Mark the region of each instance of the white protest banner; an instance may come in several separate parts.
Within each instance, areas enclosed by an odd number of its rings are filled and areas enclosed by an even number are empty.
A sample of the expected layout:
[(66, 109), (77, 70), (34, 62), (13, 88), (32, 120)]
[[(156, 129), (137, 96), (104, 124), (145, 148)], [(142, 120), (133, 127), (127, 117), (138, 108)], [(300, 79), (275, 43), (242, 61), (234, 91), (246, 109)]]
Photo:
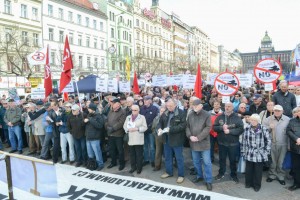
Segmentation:
[(207, 77), (206, 83), (212, 85), (213, 85), (215, 80), (218, 75), (217, 73), (209, 73), (208, 72)]
[[(146, 82), (145, 79), (138, 79), (138, 85), (140, 86), (145, 85)], [(148, 83), (148, 82), (147, 81), (147, 83)]]
[(131, 91), (130, 82), (128, 81), (120, 81), (119, 84), (119, 92), (126, 93), (130, 93)]
[(96, 91), (101, 92), (108, 92), (108, 77), (106, 76), (101, 76), (103, 77), (96, 78)]
[(167, 85), (167, 76), (165, 75), (154, 75), (156, 76), (152, 76), (152, 86), (157, 86), (162, 87)]
[(230, 103), (230, 96), (222, 96), (222, 103), (226, 104), (224, 103)]
[[(230, 196), (214, 192), (179, 186), (161, 183), (146, 179), (134, 177), (117, 175), (114, 174), (96, 171), (90, 171), (82, 167), (76, 168), (73, 166), (56, 164), (57, 186), (60, 199), (71, 199), (75, 200), (84, 199), (114, 199), (123, 200), (127, 199), (138, 200), (142, 199), (147, 200), (180, 200), (178, 199), (193, 200), (199, 199), (206, 200), (239, 200), (240, 198)], [(14, 195), (16, 199), (28, 199), (32, 200), (37, 199), (45, 199), (41, 197), (35, 198), (32, 194), (22, 191), (14, 189)], [(6, 195), (7, 185), (1, 182), (0, 185), (0, 192), (2, 195)]]
[(254, 68), (254, 74), (257, 80), (258, 79), (260, 82), (265, 83), (271, 83), (274, 81), (275, 81), (281, 76), (282, 72), (282, 67), (280, 63), (276, 60), (272, 58), (265, 58), (267, 59), (260, 60), (256, 65)]
[(117, 80), (108, 80), (108, 92), (114, 93), (118, 93), (118, 84)]
[(31, 88), (31, 99), (44, 99), (45, 97), (45, 88)]
[(196, 79), (196, 75), (188, 75), (184, 74), (182, 79), (183, 81), (183, 89), (194, 89)]
[(264, 85), (264, 90), (267, 91), (272, 91), (273, 89), (273, 83), (267, 83), (265, 84)]
[(233, 73), (225, 72), (218, 75), (215, 80), (214, 87), (219, 94), (226, 96), (230, 96), (237, 92), (239, 87), (239, 81), (237, 77), (236, 77)]
[(171, 75), (170, 78), (170, 83), (171, 85), (182, 86), (183, 84), (183, 74), (180, 74), (176, 75)]
[(250, 87), (253, 83), (253, 75), (251, 74), (234, 74), (238, 77), (240, 84), (240, 86), (246, 87)]
[[(73, 81), (70, 81), (65, 87), (62, 91), (62, 93), (66, 92), (67, 93), (73, 93), (75, 91), (74, 88)], [(58, 80), (58, 82), (58, 87), (60, 84)]]

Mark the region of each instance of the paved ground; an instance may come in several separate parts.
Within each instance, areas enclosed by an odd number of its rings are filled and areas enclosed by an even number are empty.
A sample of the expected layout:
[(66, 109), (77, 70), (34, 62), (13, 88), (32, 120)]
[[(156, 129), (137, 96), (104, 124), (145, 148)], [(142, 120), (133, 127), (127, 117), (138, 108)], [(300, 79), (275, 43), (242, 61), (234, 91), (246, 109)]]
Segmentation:
[[(225, 178), (219, 181), (214, 181), (213, 186), (213, 192), (215, 192), (232, 196), (249, 199), (258, 200), (300, 200), (300, 189), (293, 192), (291, 192), (286, 188), (291, 185), (294, 181), (286, 179), (286, 186), (280, 185), (278, 181), (274, 181), (270, 183), (266, 183), (267, 172), (264, 172), (261, 191), (255, 192), (252, 188), (246, 189), (244, 184), (245, 180), (243, 173), (238, 175), (240, 182), (237, 184), (230, 180), (230, 176), (227, 168), (227, 172)], [(105, 164), (104, 172), (127, 176), (132, 176), (149, 179), (151, 180), (168, 184), (177, 185), (176, 180), (176, 168), (174, 172), (174, 176), (166, 179), (161, 179), (160, 176), (164, 171), (164, 165), (161, 170), (156, 172), (152, 171), (152, 167), (148, 165), (144, 167), (142, 173), (139, 175), (135, 173), (131, 174), (129, 173), (130, 167), (130, 163), (126, 163), (125, 169), (120, 172), (117, 166), (111, 169), (107, 169), (110, 159)], [(192, 165), (189, 149), (184, 149), (185, 163), (185, 172), (186, 174), (184, 183), (180, 184), (183, 186), (202, 190), (206, 190), (206, 187), (203, 182), (195, 184), (191, 181), (195, 176), (189, 174), (190, 169)], [(218, 161), (217, 158), (213, 164), (213, 176), (218, 175)], [(24, 154), (26, 155), (28, 149), (24, 149)], [(5, 151), (9, 151), (9, 149), (5, 149)]]

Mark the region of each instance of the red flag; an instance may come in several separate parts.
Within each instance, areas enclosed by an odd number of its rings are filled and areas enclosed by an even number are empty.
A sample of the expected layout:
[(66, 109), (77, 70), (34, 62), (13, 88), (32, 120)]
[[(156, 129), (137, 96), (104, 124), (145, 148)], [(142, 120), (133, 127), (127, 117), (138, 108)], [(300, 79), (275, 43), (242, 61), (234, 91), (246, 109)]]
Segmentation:
[(299, 67), (299, 64), (297, 59), (296, 62), (296, 66)]
[[(177, 92), (178, 90), (178, 89), (177, 85), (173, 85), (173, 90)], [(171, 70), (170, 72), (170, 76), (174, 75), (173, 74)]]
[(139, 94), (140, 91), (139, 90), (138, 82), (136, 74), (136, 72), (134, 72), (133, 87), (132, 91), (133, 91), (134, 94)]
[(68, 92), (63, 92), (63, 96), (64, 102), (68, 102)]
[(202, 97), (202, 80), (201, 73), (200, 64), (198, 64), (198, 68), (197, 72), (195, 85), (194, 88), (195, 96), (201, 99)]
[(44, 80), (45, 96), (45, 100), (53, 91), (52, 83), (51, 72), (49, 62), (49, 46), (47, 46), (46, 61), (46, 63), (44, 71)]
[(68, 40), (68, 36), (66, 36), (65, 44), (64, 48), (63, 61), (63, 70), (61, 74), (60, 82), (60, 86), (59, 91), (61, 93), (63, 89), (64, 89), (66, 85), (68, 85), (71, 80), (71, 69), (73, 69), (73, 66), (71, 53)]
[(274, 91), (277, 89), (276, 84), (277, 81), (276, 80), (272, 82), (273, 90)]

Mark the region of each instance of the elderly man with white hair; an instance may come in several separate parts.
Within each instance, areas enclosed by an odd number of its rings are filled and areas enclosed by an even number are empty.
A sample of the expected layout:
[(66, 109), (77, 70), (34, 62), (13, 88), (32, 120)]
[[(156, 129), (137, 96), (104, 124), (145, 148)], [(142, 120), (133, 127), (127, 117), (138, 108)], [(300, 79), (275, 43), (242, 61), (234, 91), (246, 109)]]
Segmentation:
[(271, 140), (268, 128), (260, 124), (261, 120), (259, 114), (252, 114), (249, 119), (250, 123), (245, 129), (241, 146), (241, 156), (245, 157), (246, 162), (245, 183), (245, 187), (248, 188), (253, 187), (256, 192), (260, 191), (261, 186), (263, 167), (263, 162), (268, 161), (268, 156), (270, 152), (271, 148)]
[(272, 115), (265, 120), (264, 125), (265, 125), (269, 128), (272, 142), (271, 155), (272, 159), (272, 163), (270, 167), (268, 178), (266, 180), (267, 182), (271, 182), (276, 179), (278, 180), (281, 185), (285, 185), (285, 172), (282, 168), (282, 164), (284, 160), (285, 155), (287, 151), (288, 139), (286, 132), (287, 125), (289, 124), (290, 118), (284, 115), (283, 112), (283, 107), (280, 105), (275, 105), (274, 108), (274, 115)]

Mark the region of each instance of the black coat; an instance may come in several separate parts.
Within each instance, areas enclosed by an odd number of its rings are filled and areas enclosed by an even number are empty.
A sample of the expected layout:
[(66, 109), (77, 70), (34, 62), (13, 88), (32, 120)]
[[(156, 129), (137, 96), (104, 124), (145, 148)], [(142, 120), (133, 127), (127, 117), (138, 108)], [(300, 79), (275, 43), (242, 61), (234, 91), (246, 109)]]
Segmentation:
[(105, 134), (103, 133), (104, 121), (104, 117), (99, 113), (89, 113), (87, 117), (87, 119), (89, 119), (90, 120), (86, 123), (85, 130), (86, 139), (89, 140), (100, 140), (101, 136), (101, 134)]
[(290, 139), (290, 151), (297, 154), (300, 154), (300, 145), (296, 145), (296, 141), (299, 137), (300, 139), (300, 118), (298, 117), (297, 117), (290, 120), (286, 130), (286, 132), (288, 135)]
[[(170, 128), (168, 133), (163, 134), (163, 142), (166, 143), (166, 134), (167, 134), (170, 146), (173, 147), (183, 146), (185, 139), (186, 119), (186, 117), (185, 112), (177, 108), (174, 111), (174, 116), (171, 118), (170, 123)], [(157, 129), (163, 129), (167, 127), (168, 123), (169, 115), (169, 111), (166, 111), (161, 117), (157, 126)]]

